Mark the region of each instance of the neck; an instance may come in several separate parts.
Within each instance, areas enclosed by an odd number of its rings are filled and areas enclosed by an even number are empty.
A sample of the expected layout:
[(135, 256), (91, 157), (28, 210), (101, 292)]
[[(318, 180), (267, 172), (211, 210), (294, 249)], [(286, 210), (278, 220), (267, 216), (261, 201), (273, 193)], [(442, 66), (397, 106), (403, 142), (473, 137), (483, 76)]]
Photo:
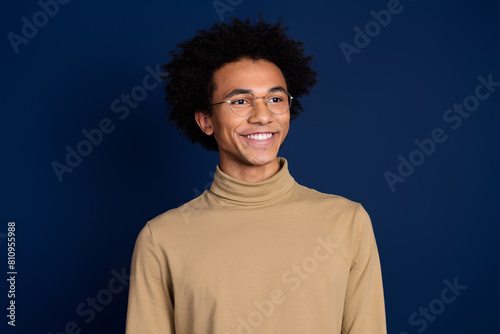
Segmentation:
[(275, 174), (280, 170), (280, 165), (277, 156), (274, 160), (268, 163), (260, 165), (254, 165), (246, 164), (232, 160), (227, 162), (224, 158), (220, 160), (219, 168), (226, 174), (234, 178), (242, 181), (251, 182), (257, 182), (265, 180), (269, 178)]

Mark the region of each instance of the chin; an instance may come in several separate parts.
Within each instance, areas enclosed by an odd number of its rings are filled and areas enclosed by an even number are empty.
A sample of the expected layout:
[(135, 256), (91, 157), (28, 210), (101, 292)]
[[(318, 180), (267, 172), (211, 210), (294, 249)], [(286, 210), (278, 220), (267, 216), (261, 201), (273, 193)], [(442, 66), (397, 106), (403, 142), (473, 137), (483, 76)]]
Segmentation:
[(277, 159), (277, 154), (263, 154), (261, 155), (255, 155), (249, 156), (246, 160), (250, 162), (253, 165), (266, 165), (270, 163), (271, 163)]

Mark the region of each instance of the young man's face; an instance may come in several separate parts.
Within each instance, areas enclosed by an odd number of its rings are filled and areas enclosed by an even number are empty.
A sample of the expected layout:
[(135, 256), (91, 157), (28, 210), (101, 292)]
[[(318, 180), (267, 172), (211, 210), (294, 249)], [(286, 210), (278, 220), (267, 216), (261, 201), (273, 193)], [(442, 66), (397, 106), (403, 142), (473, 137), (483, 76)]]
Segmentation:
[[(212, 98), (212, 104), (227, 100), (229, 95), (236, 90), (248, 90), (253, 93), (257, 100), (256, 108), (249, 116), (241, 117), (232, 112), (228, 103), (221, 104), (213, 106), (212, 115), (207, 115), (202, 119), (201, 113), (197, 113), (197, 122), (207, 135), (213, 134), (218, 144), (221, 164), (227, 168), (241, 168), (245, 166), (259, 166), (276, 162), (278, 151), (289, 130), (290, 116), (289, 111), (279, 115), (271, 112), (264, 103), (264, 97), (271, 90), (280, 87), (287, 91), (285, 79), (280, 69), (271, 62), (264, 60), (255, 61), (247, 59), (243, 59), (233, 63), (228, 63), (215, 72), (213, 76), (215, 88)], [(269, 139), (263, 140), (248, 138), (249, 134), (273, 134)]]

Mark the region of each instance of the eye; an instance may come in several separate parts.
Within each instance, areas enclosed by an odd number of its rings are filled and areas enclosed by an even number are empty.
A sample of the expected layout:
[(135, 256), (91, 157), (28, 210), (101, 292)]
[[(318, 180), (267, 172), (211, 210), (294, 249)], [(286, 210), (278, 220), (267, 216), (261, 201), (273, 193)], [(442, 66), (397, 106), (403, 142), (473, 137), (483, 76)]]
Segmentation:
[(268, 99), (268, 103), (272, 103), (274, 104), (278, 103), (283, 102), (283, 98), (279, 97), (275, 96), (277, 97), (270, 97), (272, 98)]
[(245, 99), (240, 99), (242, 98), (234, 100), (231, 103), (231, 104), (236, 105), (241, 105), (248, 104), (251, 102)]

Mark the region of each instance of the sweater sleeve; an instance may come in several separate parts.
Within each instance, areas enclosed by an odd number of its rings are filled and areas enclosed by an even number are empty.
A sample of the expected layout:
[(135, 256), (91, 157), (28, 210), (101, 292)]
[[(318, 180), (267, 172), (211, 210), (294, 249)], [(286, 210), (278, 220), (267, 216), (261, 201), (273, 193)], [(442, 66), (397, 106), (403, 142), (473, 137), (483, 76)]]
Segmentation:
[(148, 222), (138, 235), (132, 257), (128, 306), (126, 322), (126, 334), (144, 334), (142, 333), (155, 334), (159, 333), (166, 334), (175, 334), (174, 324), (172, 285), (165, 257), (161, 256), (157, 245), (152, 233), (151, 227)]
[(367, 213), (359, 203), (354, 218), (353, 255), (346, 293), (342, 326), (342, 334), (387, 334), (386, 326), (385, 311), (381, 269), (377, 247), (371, 221)]

